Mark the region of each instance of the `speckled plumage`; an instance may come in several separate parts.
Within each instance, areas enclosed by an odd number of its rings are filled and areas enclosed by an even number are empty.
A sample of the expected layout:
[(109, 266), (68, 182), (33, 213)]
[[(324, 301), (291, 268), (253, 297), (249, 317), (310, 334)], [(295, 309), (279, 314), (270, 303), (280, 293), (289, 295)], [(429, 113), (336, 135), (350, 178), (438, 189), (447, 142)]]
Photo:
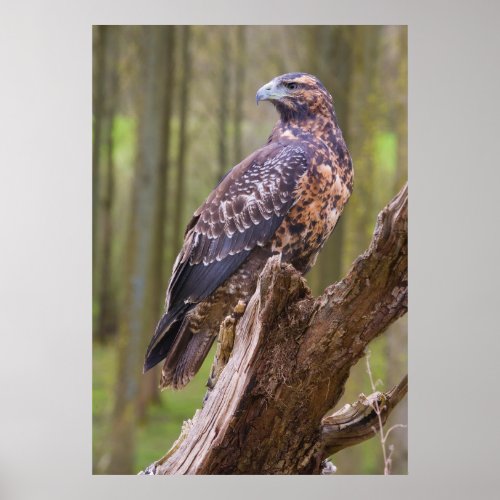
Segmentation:
[(247, 300), (254, 291), (258, 276), (270, 254), (281, 253), (283, 261), (292, 263), (301, 273), (307, 272), (314, 263), (319, 252), (335, 225), (352, 191), (353, 174), (351, 160), (333, 110), (332, 98), (316, 77), (301, 73), (292, 73), (277, 77), (259, 90), (256, 99), (272, 101), (281, 116), (265, 145), (230, 170), (195, 213), (186, 230), (184, 244), (176, 261), (167, 292), (166, 311), (158, 324), (146, 355), (145, 371), (165, 358), (160, 386), (179, 388), (185, 385), (197, 372), (217, 335), (219, 324), (240, 300)]

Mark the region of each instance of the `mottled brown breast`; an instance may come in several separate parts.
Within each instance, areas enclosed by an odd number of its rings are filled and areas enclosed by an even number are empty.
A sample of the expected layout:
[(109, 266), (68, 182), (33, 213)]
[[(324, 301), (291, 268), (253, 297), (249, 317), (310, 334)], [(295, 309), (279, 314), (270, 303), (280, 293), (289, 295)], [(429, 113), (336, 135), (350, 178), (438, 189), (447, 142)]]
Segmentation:
[(313, 265), (319, 252), (335, 226), (352, 191), (352, 169), (349, 154), (339, 154), (322, 141), (315, 141), (309, 169), (299, 180), (295, 191), (297, 201), (291, 209), (276, 232), (271, 244), (271, 251), (276, 252), (281, 252), (284, 261), (291, 262), (300, 272), (307, 272)]

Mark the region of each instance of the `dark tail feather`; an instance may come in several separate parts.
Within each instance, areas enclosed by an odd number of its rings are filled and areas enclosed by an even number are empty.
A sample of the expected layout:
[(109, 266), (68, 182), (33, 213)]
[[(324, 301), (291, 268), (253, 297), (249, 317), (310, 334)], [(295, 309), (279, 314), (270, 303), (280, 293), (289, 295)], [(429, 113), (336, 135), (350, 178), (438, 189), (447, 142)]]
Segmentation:
[(199, 370), (211, 347), (216, 336), (209, 332), (190, 333), (188, 324), (185, 329), (179, 333), (179, 340), (171, 350), (165, 361), (162, 371), (162, 376), (160, 384), (160, 388), (172, 387), (175, 389), (179, 389), (186, 385), (194, 376)]
[(166, 358), (174, 343), (182, 324), (185, 313), (191, 308), (187, 305), (183, 305), (184, 307), (177, 308), (164, 314), (160, 320), (156, 328), (155, 333), (148, 347), (143, 368), (144, 373)]

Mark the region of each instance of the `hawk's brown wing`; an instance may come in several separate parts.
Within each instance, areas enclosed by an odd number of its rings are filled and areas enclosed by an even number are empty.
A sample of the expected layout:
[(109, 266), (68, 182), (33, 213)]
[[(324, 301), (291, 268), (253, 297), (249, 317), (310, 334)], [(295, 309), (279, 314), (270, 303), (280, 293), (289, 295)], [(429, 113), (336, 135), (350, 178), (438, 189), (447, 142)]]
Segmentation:
[(203, 204), (195, 213), (186, 231), (184, 244), (174, 266), (173, 274), (167, 292), (166, 312), (158, 324), (146, 355), (145, 370), (149, 369), (164, 358), (173, 342), (178, 328), (173, 328), (194, 305), (206, 298), (234, 273), (256, 246), (264, 246), (272, 236), (295, 201), (295, 189), (298, 179), (306, 172), (308, 163), (305, 151), (297, 143), (279, 144), (269, 145), (259, 150), (234, 168), (225, 176)]

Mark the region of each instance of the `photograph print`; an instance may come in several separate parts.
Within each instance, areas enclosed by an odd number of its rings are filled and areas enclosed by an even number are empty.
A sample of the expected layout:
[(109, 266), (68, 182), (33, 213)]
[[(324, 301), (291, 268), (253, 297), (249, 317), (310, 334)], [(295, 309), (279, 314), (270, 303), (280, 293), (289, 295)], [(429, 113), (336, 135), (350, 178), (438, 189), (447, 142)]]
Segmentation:
[(92, 26), (93, 81), (92, 104), (92, 229), (93, 286), (92, 379), (93, 474), (136, 474), (383, 475), (408, 473), (407, 382), (408, 215), (407, 160), (407, 27), (390, 25), (224, 26), (180, 25), (150, 26)]

